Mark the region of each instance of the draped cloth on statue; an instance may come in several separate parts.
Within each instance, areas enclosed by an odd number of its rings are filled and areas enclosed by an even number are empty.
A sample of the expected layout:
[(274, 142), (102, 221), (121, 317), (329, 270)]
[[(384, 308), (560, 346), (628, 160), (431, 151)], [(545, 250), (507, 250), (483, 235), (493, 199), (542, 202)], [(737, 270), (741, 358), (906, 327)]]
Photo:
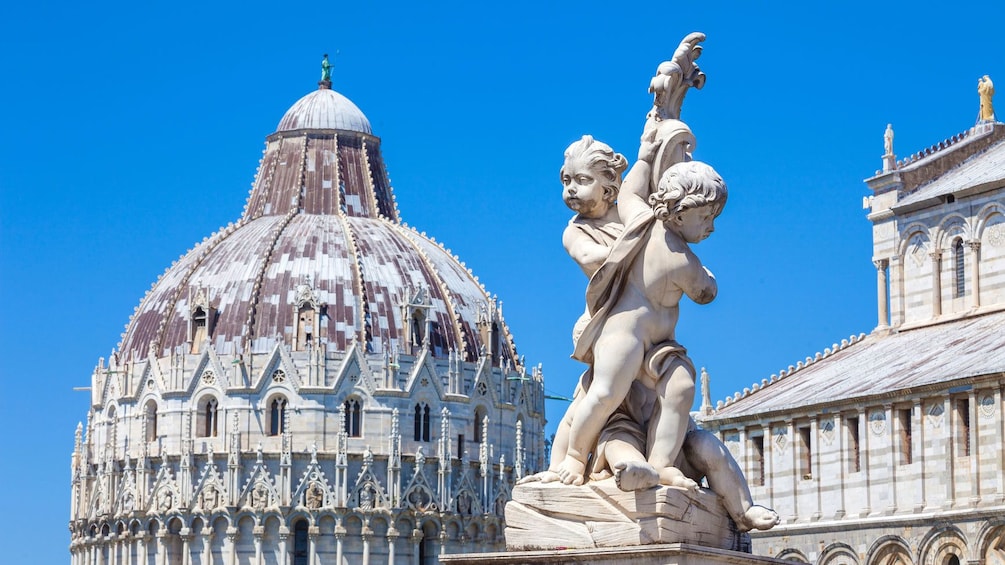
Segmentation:
[(586, 291), (586, 305), (591, 318), (577, 342), (572, 357), (586, 364), (592, 364), (594, 357), (593, 348), (608, 317), (626, 287), (629, 274), (634, 261), (646, 244), (648, 234), (656, 218), (650, 214), (637, 216), (625, 229), (611, 247), (610, 253), (602, 265), (591, 278)]
[[(577, 341), (573, 358), (591, 365), (594, 358), (593, 348), (603, 328), (607, 318), (625, 289), (632, 265), (648, 240), (648, 236), (656, 219), (651, 215), (640, 215), (625, 229), (612, 246), (610, 254), (598, 271), (591, 278), (586, 292), (587, 311), (590, 317)], [(596, 480), (611, 474), (604, 452), (604, 445), (614, 438), (633, 444), (641, 453), (646, 453), (648, 424), (656, 406), (656, 392), (638, 379), (639, 375), (622, 375), (621, 378), (632, 378), (634, 381), (626, 397), (604, 426), (596, 446), (592, 451), (591, 474)], [(693, 373), (694, 367), (683, 346), (673, 339), (653, 345), (646, 353), (642, 369), (654, 384), (665, 373), (673, 360), (678, 359), (687, 364)], [(581, 377), (576, 396), (589, 389), (593, 374), (591, 366)]]

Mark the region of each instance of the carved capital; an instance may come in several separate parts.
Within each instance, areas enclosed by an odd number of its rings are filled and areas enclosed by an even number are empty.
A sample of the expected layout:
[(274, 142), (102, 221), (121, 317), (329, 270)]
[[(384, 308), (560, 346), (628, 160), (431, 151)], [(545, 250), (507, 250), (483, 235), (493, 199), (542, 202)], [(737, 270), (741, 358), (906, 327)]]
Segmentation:
[(889, 259), (873, 259), (873, 263), (877, 270), (882, 270), (886, 269), (889, 265)]
[(972, 240), (967, 242), (967, 244), (971, 251), (975, 253), (978, 252), (981, 246), (981, 241), (979, 240)]

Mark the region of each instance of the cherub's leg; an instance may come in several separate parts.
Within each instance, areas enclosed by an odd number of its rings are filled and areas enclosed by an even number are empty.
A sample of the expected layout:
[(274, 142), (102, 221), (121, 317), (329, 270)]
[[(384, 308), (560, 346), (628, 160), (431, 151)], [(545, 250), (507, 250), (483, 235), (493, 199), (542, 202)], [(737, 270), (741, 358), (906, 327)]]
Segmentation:
[(679, 453), (688, 429), (689, 411), (694, 399), (694, 374), (690, 364), (675, 358), (657, 383), (656, 391), (658, 403), (649, 424), (648, 437), (648, 461), (657, 469), (672, 467)]
[(619, 332), (613, 335), (603, 333), (594, 346), (595, 355), (592, 380), (575, 411), (569, 432), (569, 444), (566, 456), (557, 471), (565, 484), (581, 485), (584, 481), (587, 459), (608, 419), (627, 394), (641, 366), (643, 357), (642, 343), (632, 334), (627, 332)]
[(741, 531), (747, 531), (753, 529), (767, 530), (778, 524), (780, 519), (777, 513), (770, 509), (753, 503), (749, 488), (740, 468), (723, 443), (713, 434), (704, 430), (696, 430), (688, 435), (683, 446), (684, 455), (690, 464), (706, 476), (710, 489), (720, 497), (725, 508)]
[(533, 475), (526, 476), (519, 480), (517, 484), (523, 484), (538, 481), (545, 483), (555, 482), (562, 479), (558, 471), (567, 454), (568, 448), (568, 442), (572, 419), (583, 395), (583, 390), (581, 384), (577, 384), (574, 395), (573, 400), (559, 424), (551, 447), (550, 464), (548, 469)]
[(559, 424), (551, 447), (550, 462), (549, 469), (556, 469), (564, 459), (568, 451), (569, 439), (569, 434), (574, 416), (584, 394), (581, 384), (577, 384), (572, 401)]
[(644, 442), (638, 437), (626, 432), (617, 431), (613, 433), (605, 432), (607, 439), (603, 442), (604, 450), (604, 456), (614, 476), (616, 484), (620, 489), (626, 491), (643, 490), (657, 485), (660, 481), (660, 475), (647, 461), (640, 448), (644, 447)]

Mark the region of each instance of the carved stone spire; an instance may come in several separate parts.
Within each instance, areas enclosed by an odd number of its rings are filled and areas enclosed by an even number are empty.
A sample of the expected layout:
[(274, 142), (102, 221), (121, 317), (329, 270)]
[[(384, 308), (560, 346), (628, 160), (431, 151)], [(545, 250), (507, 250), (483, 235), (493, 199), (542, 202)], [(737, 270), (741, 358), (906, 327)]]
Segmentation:
[(710, 415), (713, 411), (711, 400), (710, 387), (710, 379), (706, 369), (702, 367), (700, 376), (702, 400), (701, 408), (700, 410), (702, 415)]

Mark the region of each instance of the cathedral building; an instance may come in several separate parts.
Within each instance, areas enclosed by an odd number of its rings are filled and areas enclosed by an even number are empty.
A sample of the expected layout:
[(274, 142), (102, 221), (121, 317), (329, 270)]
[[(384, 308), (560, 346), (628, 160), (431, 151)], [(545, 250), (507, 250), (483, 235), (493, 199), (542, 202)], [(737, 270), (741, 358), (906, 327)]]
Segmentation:
[(996, 122), (991, 114), (970, 129), (899, 161), (893, 154), (893, 129), (888, 127), (883, 169), (866, 181), (871, 193), (864, 202), (873, 231), (872, 263), (876, 266), (878, 323), (873, 332), (841, 340), (704, 411), (702, 425), (718, 433), (744, 469), (755, 500), (777, 510), (783, 523), (768, 532), (752, 532), (754, 553), (822, 565), (944, 565), (1005, 563), (1005, 238), (1005, 124)]
[(327, 67), (319, 88), (295, 102), (266, 141), (262, 159), (241, 218), (209, 236), (179, 258), (153, 283), (129, 320), (117, 349), (94, 368), (86, 424), (78, 426), (72, 463), (71, 552), (73, 565), (180, 564), (428, 564), (447, 553), (499, 550), (504, 547), (502, 510), (515, 479), (545, 468), (543, 380), (540, 369), (526, 367), (503, 318), (501, 306), (449, 250), (401, 221), (376, 137), (366, 116), (349, 100), (332, 89)]

